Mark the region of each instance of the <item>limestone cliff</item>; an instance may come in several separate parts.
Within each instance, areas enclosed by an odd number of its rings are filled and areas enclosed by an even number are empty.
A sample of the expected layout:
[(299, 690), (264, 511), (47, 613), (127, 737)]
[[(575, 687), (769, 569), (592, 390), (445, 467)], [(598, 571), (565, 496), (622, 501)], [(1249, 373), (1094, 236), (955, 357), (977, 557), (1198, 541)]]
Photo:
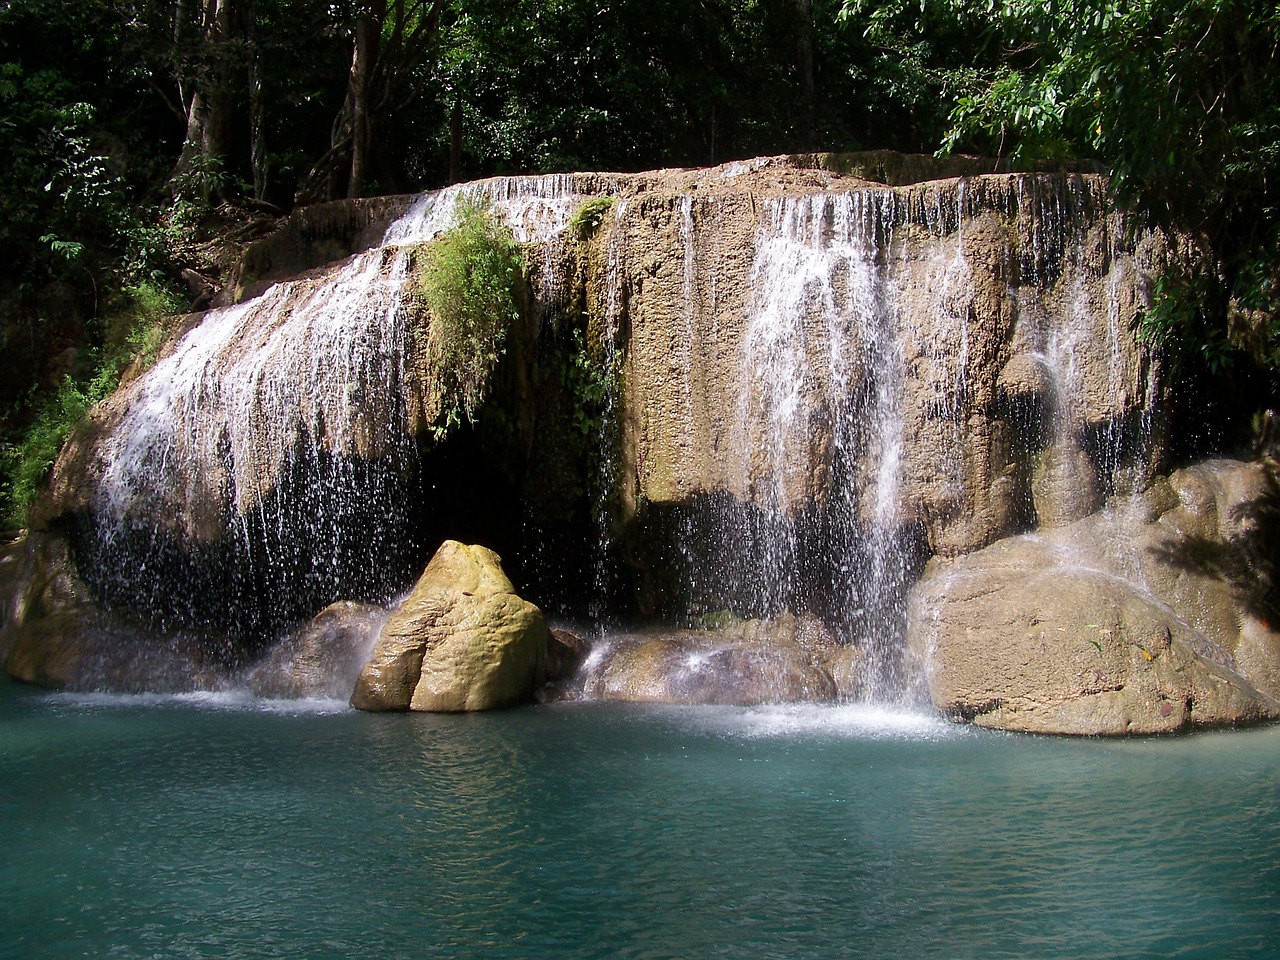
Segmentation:
[[(709, 169), (494, 179), (425, 195), (301, 213), (247, 255), (239, 290), (254, 297), (207, 312), (149, 370), (121, 387), (65, 449), (32, 526), (71, 543), (84, 585), (97, 604), (159, 629), (222, 633), (247, 652), (338, 599), (385, 603), (408, 586), (434, 546), (449, 536), (496, 547), (513, 562), (512, 577), (543, 606), (582, 618), (657, 618), (684, 624), (727, 607), (746, 617), (813, 616), (839, 647), (858, 649), (859, 683), (830, 686), (889, 697), (909, 687), (907, 593), (930, 558), (960, 558), (1025, 531), (1069, 528), (1112, 499), (1146, 491), (1164, 468), (1161, 368), (1130, 334), (1164, 250), (1159, 236), (1124, 223), (1097, 174), (919, 174), (920, 161), (821, 157), (761, 159)], [(510, 223), (527, 264), (517, 292), (522, 307), (478, 423), (441, 436), (437, 386), (421, 356), (429, 319), (409, 309), (413, 258), (451, 222), (459, 198), (482, 196)], [(359, 253), (323, 266), (347, 242)]]

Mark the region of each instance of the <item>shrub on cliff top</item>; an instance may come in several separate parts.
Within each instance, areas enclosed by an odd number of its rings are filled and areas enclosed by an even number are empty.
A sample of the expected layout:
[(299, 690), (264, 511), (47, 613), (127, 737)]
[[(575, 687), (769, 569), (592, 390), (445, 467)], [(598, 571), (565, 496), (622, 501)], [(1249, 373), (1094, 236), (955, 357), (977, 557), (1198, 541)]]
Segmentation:
[(459, 206), (457, 223), (427, 248), (415, 267), (418, 296), (428, 315), (426, 347), (429, 367), (439, 379), (443, 400), (438, 430), (446, 431), (465, 418), (470, 423), (488, 395), (492, 371), (504, 351), (508, 327), (519, 315), (513, 286), (521, 268), (520, 250), (511, 232), (483, 202), (466, 201)]

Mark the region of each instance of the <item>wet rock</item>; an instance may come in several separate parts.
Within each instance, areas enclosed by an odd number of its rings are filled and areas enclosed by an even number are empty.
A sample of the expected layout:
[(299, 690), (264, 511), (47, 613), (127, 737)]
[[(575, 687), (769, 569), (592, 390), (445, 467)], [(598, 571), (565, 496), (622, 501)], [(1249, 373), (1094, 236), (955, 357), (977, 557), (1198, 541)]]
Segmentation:
[(836, 647), (828, 652), (824, 661), (825, 668), (831, 677), (836, 690), (837, 698), (843, 701), (853, 701), (862, 698), (866, 689), (867, 656), (864, 650), (857, 646)]
[(586, 688), (587, 696), (608, 700), (689, 704), (750, 705), (769, 703), (824, 701), (836, 698), (834, 681), (797, 652), (749, 646), (708, 647), (669, 639), (652, 639), (613, 650), (596, 683)]
[(1064, 437), (1043, 450), (1034, 468), (1031, 485), (1036, 520), (1041, 528), (1060, 527), (1092, 514), (1103, 505), (1103, 497), (1098, 488), (1093, 464), (1088, 454), (1073, 437)]
[(392, 196), (314, 204), (299, 207), (267, 236), (249, 245), (226, 292), (219, 300), (228, 302), (239, 301), (260, 293), (272, 282), (339, 260), (377, 244), (391, 221), (409, 207), (412, 197)]
[(283, 698), (349, 698), (381, 628), (390, 614), (385, 608), (348, 601), (339, 601), (329, 606), (310, 621), (293, 631), (274, 647), (245, 675), (244, 682), (256, 696)]
[(545, 675), (549, 632), (539, 608), (518, 597), (493, 550), (447, 540), (432, 558), (408, 597), (394, 610), (382, 628), (370, 658), (361, 671), (351, 699), (352, 706), (365, 710), (408, 710), (438, 712), (482, 711), (531, 701)]
[[(817, 529), (848, 498), (859, 528), (908, 530), (945, 555), (959, 555), (1027, 527), (1027, 476), (1044, 443), (1020, 445), (1001, 396), (1034, 396), (1070, 411), (1072, 437), (1142, 416), (1159, 385), (1145, 353), (1128, 333), (1158, 242), (1117, 233), (1102, 178), (1000, 175), (937, 179), (972, 167), (897, 156), (756, 159), (710, 169), (490, 182), (516, 228), (547, 226), (526, 249), (535, 297), (511, 332), (501, 374), (516, 435), (507, 469), (547, 512), (562, 518), (583, 507), (578, 460), (557, 471), (533, 468), (565, 456), (549, 410), (568, 420), (585, 412), (571, 397), (535, 402), (536, 388), (555, 393), (556, 371), (584, 359), (564, 350), (574, 340), (534, 313), (533, 300), (556, 304), (553, 315), (587, 317), (584, 355), (619, 388), (611, 403), (618, 439), (616, 529), (639, 581), (663, 559), (642, 540), (644, 508), (735, 505), (744, 509), (718, 515), (727, 541), (750, 537), (755, 521)], [(233, 289), (263, 296), (210, 312), (93, 414), (59, 457), (36, 526), (86, 524), (132, 542), (149, 569), (194, 555), (221, 562), (237, 545), (257, 537), (263, 554), (296, 548), (299, 567), (359, 556), (361, 544), (398, 536), (422, 436), (440, 410), (441, 378), (420, 363), (421, 330), (410, 329), (409, 253), (380, 243), (404, 224), (387, 225), (416, 200), (392, 198), (306, 207), (249, 250)], [(570, 237), (554, 226), (584, 200), (604, 193), (616, 200), (590, 238)], [(1079, 443), (1065, 456), (1050, 457), (1054, 489), (1076, 491), (1098, 466)], [(334, 598), (320, 593), (300, 598), (298, 615)], [(368, 569), (354, 560), (333, 573), (344, 580)], [(922, 182), (896, 186), (900, 177), (924, 170)], [(309, 497), (326, 509), (289, 509)], [(171, 568), (161, 582), (189, 582)]]
[(592, 645), (589, 640), (569, 630), (552, 628), (548, 643), (545, 685), (536, 692), (537, 701), (544, 703), (580, 698), (582, 679), (580, 675), (583, 664), (591, 653)]
[(0, 558), (0, 663), (14, 679), (55, 688), (133, 692), (179, 692), (197, 689), (217, 689), (224, 684), (225, 670), (219, 655), (224, 652), (217, 639), (179, 631), (161, 638), (120, 613), (103, 611), (95, 603), (78, 574), (66, 541), (56, 534), (34, 532), (7, 547)]
[[(804, 557), (825, 576), (893, 568), (913, 577), (917, 554), (963, 555), (1042, 520), (1068, 524), (1117, 484), (1090, 440), (1145, 418), (1159, 393), (1159, 371), (1129, 332), (1161, 244), (1153, 235), (1118, 230), (1103, 179), (1087, 175), (941, 177), (969, 167), (900, 158), (763, 158), (709, 169), (489, 181), (484, 186), (528, 242), (529, 284), (498, 377), (505, 425), (513, 426), (510, 450), (472, 454), (420, 442), (440, 409), (441, 379), (421, 363), (422, 328), (413, 328), (410, 250), (381, 244), (426, 240), (413, 217), (388, 225), (400, 211), (435, 209), (437, 196), (309, 207), (252, 248), (225, 297), (261, 291), (259, 299), (210, 311), (162, 349), (158, 360), (96, 409), (59, 457), (32, 526), (102, 532), (81, 553), (92, 589), (118, 607), (156, 598), (157, 610), (182, 609), (190, 582), (228, 586), (200, 616), (212, 622), (266, 595), (288, 607), (271, 628), (334, 600), (332, 585), (363, 577), (361, 596), (400, 587), (411, 577), (404, 528), (469, 499), (465, 482), (446, 504), (414, 502), (416, 479), (466, 463), (508, 477), (543, 530), (587, 507), (582, 478), (599, 445), (562, 463), (565, 431), (581, 435), (590, 413), (561, 374), (584, 363), (613, 386), (610, 409), (610, 554), (631, 568), (618, 576), (641, 611), (667, 592), (647, 572), (665, 567), (700, 597), (677, 612), (730, 604), (758, 610), (806, 602), (790, 558)], [(606, 194), (614, 201), (590, 237), (569, 236), (562, 228), (582, 200)], [(388, 701), (405, 709), (421, 682), (416, 654), (404, 654), (395, 696)], [(754, 652), (717, 659), (731, 689), (754, 670)], [(1113, 461), (1142, 446), (1125, 468), (1160, 460), (1159, 443), (1108, 447)], [(706, 549), (716, 560), (691, 575), (671, 560)], [(647, 535), (644, 517), (665, 512), (675, 521), (666, 539)], [(1030, 406), (1053, 420), (1025, 433), (1017, 410)], [(802, 648), (806, 663), (830, 674), (821, 657)], [(254, 563), (252, 576), (223, 575)]]
[(789, 626), (794, 631), (795, 619), (776, 632), (771, 621), (751, 621), (714, 631), (681, 631), (673, 633), (613, 637), (592, 654), (593, 668), (583, 682), (582, 695), (588, 698), (636, 702), (736, 705), (829, 701), (839, 696), (837, 686), (822, 662), (822, 655), (786, 634)]
[(1027, 353), (1017, 353), (1002, 369), (997, 380), (997, 388), (1006, 403), (1037, 407), (1051, 397), (1053, 387), (1049, 372), (1043, 359), (1034, 357)]
[(1280, 635), (1271, 629), (1275, 594), (1273, 572), (1258, 550), (1271, 551), (1276, 494), (1273, 482), (1262, 465), (1215, 461), (1177, 472), (1145, 496), (1055, 531), (1008, 539), (951, 563), (935, 562), (911, 595), (909, 633), (912, 654), (923, 667), (932, 700), (941, 712), (982, 725), (1029, 732), (1084, 734), (1167, 733), (1195, 726), (1223, 726), (1280, 718)]
[[(1099, 505), (1096, 464), (1081, 438), (1098, 429), (1118, 433), (1152, 404), (1158, 384), (1144, 349), (1125, 333), (1138, 311), (1141, 273), (1159, 256), (1157, 239), (1115, 240), (1097, 178), (1035, 179), (996, 176), (868, 190), (866, 184), (812, 171), (804, 180), (764, 163), (745, 172), (705, 171), (695, 192), (674, 178), (621, 204), (589, 248), (585, 299), (591, 316), (615, 315), (626, 337), (619, 416), (623, 452), (620, 486), (624, 516), (641, 518), (661, 507), (679, 508), (723, 497), (788, 518), (830, 502), (839, 453), (876, 444), (877, 397), (892, 396), (902, 443), (900, 476), (893, 488), (895, 523), (923, 525), (933, 551), (958, 556), (1025, 529), (1032, 512), (1028, 479), (1038, 463), (1043, 467), (1036, 508), (1058, 525), (1079, 518)], [(859, 261), (861, 234), (841, 232), (860, 222), (902, 238), (903, 258)], [(1071, 229), (1047, 242), (1044, 217), (1064, 204), (1074, 210)], [(859, 490), (875, 490), (881, 459), (871, 454), (854, 465)], [(893, 300), (848, 308), (854, 291), (893, 288)], [(825, 170), (858, 170), (858, 164), (827, 163)], [(1149, 462), (1159, 461), (1158, 447), (1147, 437)], [(1039, 418), (1028, 437), (1025, 413)], [(917, 221), (904, 211), (933, 210)]]

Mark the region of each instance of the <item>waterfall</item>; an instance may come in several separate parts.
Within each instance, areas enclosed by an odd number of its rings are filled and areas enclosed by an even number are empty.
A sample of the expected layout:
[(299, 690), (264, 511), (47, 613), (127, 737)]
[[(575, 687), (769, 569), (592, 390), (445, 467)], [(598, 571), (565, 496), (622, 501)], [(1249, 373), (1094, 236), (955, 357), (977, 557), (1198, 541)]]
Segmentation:
[(208, 312), (165, 356), (113, 401), (122, 412), (115, 426), (98, 441), (97, 457), (102, 466), (79, 542), (86, 579), (107, 604), (134, 611), (165, 629), (184, 624), (224, 626), (230, 618), (238, 632), (254, 636), (328, 601), (343, 598), (385, 602), (403, 588), (419, 550), (412, 534), (418, 446), (411, 429), (409, 358), (413, 348), (403, 289), (409, 273), (409, 247), (430, 240), (452, 224), (462, 201), (485, 198), (523, 243), (543, 243), (561, 233), (581, 198), (579, 184), (595, 190), (608, 180), (565, 176), (493, 179), (423, 194), (386, 229), (381, 245), (320, 275), (277, 283), (253, 300)]
[(502, 177), (460, 184), (420, 195), (406, 212), (386, 229), (382, 242), (383, 246), (419, 243), (431, 239), (453, 224), (459, 205), (466, 202), (486, 202), (510, 227), (516, 240), (522, 243), (542, 242), (550, 240), (563, 232), (575, 210), (585, 197), (609, 192), (616, 179), (596, 175), (554, 174), (540, 177)]
[[(418, 195), (384, 231), (378, 248), (271, 287), (253, 301), (210, 311), (148, 371), (121, 389), (94, 443), (87, 506), (75, 515), (77, 559), (97, 600), (157, 626), (222, 629), (248, 647), (339, 599), (386, 605), (414, 578), (438, 534), (451, 535), (458, 498), (479, 495), (469, 470), (512, 470), (471, 434), (445, 453), (427, 443), (412, 318), (404, 305), (414, 249), (450, 227), (461, 204), (480, 200), (507, 222), (523, 247), (531, 302), (523, 344), (503, 369), (515, 387), (503, 423), (518, 435), (519, 467), (569, 506), (540, 514), (533, 494), (509, 511), (515, 557), (556, 564), (565, 549), (577, 550), (552, 602), (593, 624), (645, 620), (687, 629), (725, 620), (791, 622), (790, 633), (856, 655), (857, 682), (836, 686), (884, 702), (913, 687), (903, 660), (907, 593), (929, 557), (967, 554), (1015, 533), (1072, 522), (1148, 476), (1159, 375), (1128, 332), (1152, 264), (1089, 177), (992, 176), (888, 188), (758, 161), (706, 171), (495, 178)], [(562, 418), (583, 415), (564, 370), (588, 354), (604, 387), (597, 418), (572, 425), (588, 455), (565, 458)], [(728, 676), (776, 662), (758, 650), (686, 649), (668, 662)], [(616, 200), (591, 239), (567, 229), (584, 199), (607, 194)], [(807, 651), (779, 690), (827, 690)], [(571, 537), (546, 533), (576, 510)], [(526, 497), (529, 485), (517, 476), (503, 495)]]
[(748, 492), (749, 503), (730, 503), (713, 520), (724, 582), (740, 585), (736, 600), (757, 616), (798, 608), (813, 608), (834, 624), (843, 641), (866, 649), (864, 688), (871, 696), (890, 695), (909, 553), (899, 534), (904, 437), (902, 404), (905, 373), (897, 283), (905, 248), (894, 240), (899, 221), (898, 196), (890, 190), (872, 190), (780, 198), (767, 202), (755, 242), (732, 443), (737, 455), (738, 487)]
[[(1066, 180), (996, 179), (768, 198), (759, 216), (743, 320), (738, 331), (697, 297), (692, 240), (699, 230), (688, 198), (681, 198), (678, 243), (685, 267), (681, 316), (687, 346), (672, 351), (680, 409), (690, 411), (692, 372), (716, 353), (712, 339), (739, 336), (737, 390), (731, 407), (727, 487), (738, 495), (692, 497), (670, 535), (692, 617), (727, 606), (739, 615), (760, 617), (802, 611), (818, 615), (843, 643), (862, 650), (861, 689), (871, 699), (895, 699), (913, 684), (900, 665), (908, 588), (930, 550), (970, 550), (1040, 522), (1058, 524), (1093, 511), (1135, 471), (1156, 397), (1153, 374), (1136, 362), (1121, 315), (1131, 317), (1138, 266), (1124, 248), (1122, 223), (1096, 223), (1103, 201), (1089, 185)], [(1016, 371), (1023, 356), (1040, 369), (1050, 386), (1027, 400), (1029, 413), (1002, 411), (1003, 364)], [(664, 456), (676, 460), (672, 476), (697, 473), (694, 424), (714, 414), (694, 409)], [(999, 232), (992, 223), (992, 209), (1002, 212)]]
[(1152, 267), (1123, 252), (1121, 241), (1126, 227), (1117, 214), (1109, 218), (1101, 249), (1087, 250), (1083, 224), (1105, 206), (1095, 187), (1067, 181), (1063, 190), (1031, 190), (1025, 177), (1017, 179), (1019, 218), (1024, 236), (1029, 235), (1029, 255), (1023, 256), (1023, 269), (1032, 279), (1019, 299), (1019, 333), (1025, 338), (1024, 349), (1043, 369), (1048, 385), (1033, 429), (1041, 434), (1045, 449), (1032, 487), (1033, 510), (1041, 526), (1059, 526), (1096, 510), (1108, 496), (1136, 490), (1150, 470), (1149, 455), (1157, 390), (1156, 369), (1147, 358), (1125, 347), (1130, 335), (1120, 316), (1133, 316), (1134, 303), (1145, 304), (1139, 273)]

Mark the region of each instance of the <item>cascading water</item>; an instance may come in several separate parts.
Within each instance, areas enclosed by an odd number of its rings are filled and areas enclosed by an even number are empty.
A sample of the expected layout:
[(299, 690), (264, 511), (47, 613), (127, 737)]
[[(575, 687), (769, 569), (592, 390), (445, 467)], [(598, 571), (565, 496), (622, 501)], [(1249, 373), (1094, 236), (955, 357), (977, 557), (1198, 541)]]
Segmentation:
[[(729, 569), (725, 579), (748, 588), (736, 598), (756, 615), (800, 608), (819, 613), (843, 642), (863, 649), (861, 688), (870, 697), (895, 697), (901, 688), (897, 665), (903, 628), (905, 590), (920, 550), (901, 514), (904, 446), (905, 334), (933, 336), (942, 346), (930, 351), (937, 380), (934, 407), (950, 420), (963, 387), (965, 331), (947, 329), (947, 290), (966, 269), (959, 241), (934, 258), (941, 264), (931, 288), (940, 307), (922, 330), (898, 301), (907, 248), (895, 235), (905, 223), (904, 200), (894, 191), (869, 189), (843, 194), (820, 194), (769, 201), (757, 236), (735, 428), (742, 488), (752, 491), (753, 505), (735, 503), (719, 513), (717, 534)], [(943, 361), (959, 342), (959, 354), (948, 367)], [(941, 231), (941, 218), (932, 218), (933, 231)]]
[(387, 602), (410, 580), (423, 548), (413, 540), (418, 449), (412, 428), (408, 361), (413, 348), (404, 295), (412, 246), (428, 241), (452, 225), (463, 201), (483, 201), (503, 217), (521, 242), (538, 243), (561, 234), (580, 199), (577, 177), (565, 176), (486, 180), (422, 195), (386, 231), (379, 248), (356, 256), (324, 276), (277, 283), (255, 300), (211, 312), (117, 401), (126, 407), (116, 426), (99, 441), (98, 456), (104, 465), (80, 536), (80, 564), (91, 586), (107, 605), (127, 609), (165, 629), (185, 625), (227, 627), (243, 639), (257, 637), (338, 597)]
[[(1138, 269), (1120, 241), (1122, 224), (1107, 223), (1102, 253), (1085, 250), (1103, 203), (1093, 187), (1068, 180), (993, 178), (899, 189), (877, 188), (767, 198), (759, 215), (743, 322), (737, 326), (701, 302), (694, 325), (702, 338), (693, 366), (718, 353), (712, 330), (739, 344), (729, 434), (728, 497), (712, 492), (687, 499), (669, 533), (671, 555), (687, 566), (675, 579), (692, 617), (724, 608), (751, 618), (800, 613), (817, 615), (840, 643), (859, 648), (861, 696), (898, 699), (914, 682), (901, 673), (907, 590), (929, 552), (970, 550), (1053, 517), (1092, 512), (1100, 503), (1061, 505), (1072, 490), (1115, 491), (1133, 471), (1156, 395), (1152, 373), (1136, 364), (1118, 318), (1132, 303)], [(688, 428), (667, 441), (668, 476), (697, 473), (694, 425), (710, 413), (694, 410)], [(687, 265), (700, 228), (682, 200), (679, 241)], [(1052, 386), (1029, 388), (1012, 375), (1030, 362)], [(687, 325), (698, 285), (686, 268), (681, 319)], [(682, 409), (690, 404), (690, 369), (677, 373)]]
[[(894, 283), (895, 198), (891, 192), (864, 192), (783, 199), (770, 203), (759, 233), (752, 279), (753, 294), (743, 352), (743, 390), (738, 411), (745, 484), (755, 488), (765, 518), (754, 531), (733, 530), (731, 537), (748, 536), (745, 561), (752, 570), (743, 579), (761, 585), (760, 607), (771, 613), (799, 603), (817, 608), (849, 642), (860, 643), (870, 655), (866, 665), (870, 689), (887, 676), (885, 656), (898, 647), (895, 608), (903, 594), (904, 548), (896, 535), (898, 489), (901, 483), (903, 361)], [(821, 509), (821, 545), (802, 542), (816, 532), (796, 514)], [(815, 548), (826, 556), (810, 557)]]
[(397, 479), (412, 470), (415, 451), (409, 436), (403, 385), (408, 328), (399, 293), (406, 269), (402, 254), (378, 251), (357, 256), (316, 287), (304, 280), (278, 284), (257, 300), (216, 312), (184, 337), (174, 350), (132, 386), (126, 414), (99, 447), (105, 465), (92, 508), (93, 533), (82, 550), (86, 578), (109, 602), (124, 604), (164, 626), (232, 621), (248, 632), (265, 630), (296, 611), (295, 598), (339, 598), (386, 599), (400, 576), (409, 548), (395, 534), (406, 526), (407, 501)]
[[(1145, 296), (1134, 258), (1117, 255), (1117, 241), (1126, 227), (1116, 216), (1103, 236), (1106, 246), (1098, 263), (1092, 263), (1079, 225), (1104, 206), (1095, 186), (1067, 181), (1059, 191), (1032, 191), (1019, 179), (1017, 201), (1031, 239), (1021, 267), (1034, 280), (1019, 301), (1019, 322), (1026, 339), (1026, 351), (1043, 370), (1047, 386), (1030, 429), (1045, 446), (1031, 487), (1035, 515), (1041, 526), (1059, 526), (1096, 510), (1107, 497), (1136, 490), (1150, 471), (1151, 434), (1157, 389), (1156, 368), (1148, 358), (1123, 348), (1128, 334), (1119, 318)], [(1068, 275), (1056, 297), (1048, 296), (1055, 282)]]
[[(195, 625), (229, 630), (243, 647), (339, 598), (387, 603), (413, 579), (442, 520), (422, 536), (423, 518), (437, 508), (432, 483), (422, 479), (437, 451), (424, 452), (411, 320), (404, 303), (413, 249), (453, 224), (460, 203), (481, 200), (506, 220), (525, 247), (535, 338), (510, 377), (526, 386), (506, 423), (525, 421), (527, 471), (563, 462), (584, 475), (551, 479), (541, 489), (578, 487), (584, 577), (561, 607), (599, 624), (631, 613), (692, 627), (720, 617), (791, 619), (795, 641), (855, 651), (856, 682), (836, 684), (841, 693), (888, 701), (912, 686), (902, 667), (907, 592), (929, 554), (961, 554), (1081, 507), (1057, 507), (1063, 489), (1121, 490), (1138, 471), (1155, 396), (1155, 374), (1136, 360), (1126, 333), (1143, 270), (1117, 224), (1097, 225), (1106, 203), (1093, 184), (1068, 178), (991, 177), (899, 188), (775, 182), (775, 167), (762, 162), (709, 172), (670, 172), (667, 193), (649, 179), (607, 175), (499, 178), (421, 195), (385, 231), (381, 245), (319, 275), (280, 283), (253, 301), (211, 312), (161, 361), (114, 400), (119, 418), (96, 442), (102, 473), (82, 514), (78, 554), (85, 579), (105, 605), (135, 611), (156, 626)], [(546, 410), (578, 415), (552, 351), (571, 343), (560, 327), (576, 324), (576, 364), (589, 356), (605, 386), (597, 419), (582, 420), (598, 464), (559, 459)], [(759, 645), (748, 650), (688, 649), (680, 661), (692, 669), (779, 670), (778, 697), (833, 695), (810, 660), (781, 664)], [(512, 542), (540, 564), (558, 563), (559, 541), (535, 542), (555, 521), (524, 516)], [(585, 197), (616, 197), (596, 241), (586, 242), (567, 229)], [(462, 497), (472, 480), (453, 480)]]

